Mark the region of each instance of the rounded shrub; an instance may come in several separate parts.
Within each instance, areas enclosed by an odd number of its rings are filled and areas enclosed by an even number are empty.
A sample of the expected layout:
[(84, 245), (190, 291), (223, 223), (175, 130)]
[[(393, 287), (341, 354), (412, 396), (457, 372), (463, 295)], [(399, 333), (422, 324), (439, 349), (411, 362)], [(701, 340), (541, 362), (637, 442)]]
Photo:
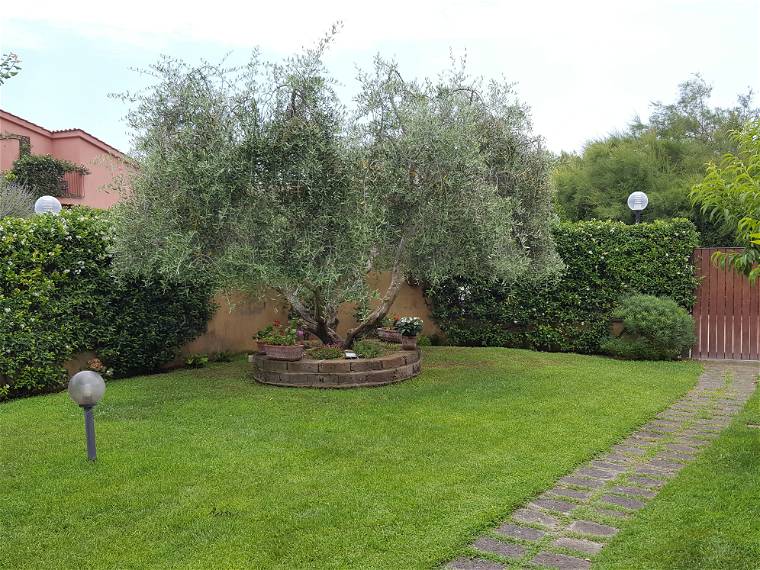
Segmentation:
[(622, 319), (623, 329), (621, 335), (602, 344), (602, 349), (610, 355), (627, 359), (654, 360), (671, 360), (680, 357), (695, 342), (694, 325), (691, 315), (672, 299), (647, 295), (631, 295), (623, 300), (613, 313), (613, 318)]

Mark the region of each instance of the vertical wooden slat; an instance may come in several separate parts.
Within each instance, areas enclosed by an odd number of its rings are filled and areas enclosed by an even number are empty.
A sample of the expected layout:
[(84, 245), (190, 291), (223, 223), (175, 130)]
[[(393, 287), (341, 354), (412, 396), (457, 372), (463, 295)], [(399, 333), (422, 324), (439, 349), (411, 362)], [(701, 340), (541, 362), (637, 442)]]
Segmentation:
[(745, 348), (743, 340), (742, 321), (742, 310), (744, 295), (743, 278), (739, 275), (734, 273), (734, 294), (733, 311), (734, 333), (735, 338), (734, 343), (734, 359), (742, 359), (742, 355)]
[[(709, 329), (708, 354), (709, 358), (718, 358), (717, 342), (718, 342), (718, 325), (717, 321), (718, 305), (719, 296), (718, 291), (718, 281), (721, 272), (711, 261), (709, 264), (709, 279), (711, 283), (709, 295)], [(708, 259), (715, 250), (710, 247)]]
[(741, 359), (750, 359), (751, 352), (750, 339), (750, 326), (751, 322), (750, 315), (750, 303), (751, 291), (748, 279), (741, 275), (737, 274), (737, 278), (741, 279), (742, 295), (741, 315), (742, 325), (742, 352)]
[(732, 275), (728, 275), (726, 271), (721, 271), (720, 268), (716, 268), (718, 278), (717, 282), (716, 321), (716, 357), (722, 359), (726, 359), (725, 338), (725, 325), (727, 308), (726, 305), (726, 284), (729, 279), (733, 279)]
[(749, 351), (749, 359), (753, 360), (757, 360), (759, 356), (758, 339), (758, 314), (760, 311), (760, 306), (758, 294), (758, 287), (749, 285), (749, 280), (745, 277), (742, 278), (747, 282), (750, 289), (750, 304), (748, 317), (749, 335), (750, 350)]
[(701, 257), (700, 273), (703, 279), (702, 283), (701, 292), (702, 301), (700, 351), (701, 358), (705, 358), (709, 356), (709, 319), (710, 275), (710, 250), (706, 248), (702, 248)]
[(730, 359), (737, 358), (739, 353), (736, 349), (735, 345), (734, 314), (734, 287), (736, 283), (736, 279), (732, 276), (727, 275), (725, 280), (726, 284), (725, 289), (725, 306), (726, 308), (724, 317), (725, 319), (725, 358)]
[(695, 292), (695, 300), (692, 312), (694, 322), (696, 338), (692, 351), (692, 358), (698, 359), (701, 355), (700, 345), (701, 335), (702, 292), (703, 288), (703, 281), (701, 277), (702, 250), (698, 248), (694, 250), (692, 261), (697, 278), (699, 279), (697, 288)]

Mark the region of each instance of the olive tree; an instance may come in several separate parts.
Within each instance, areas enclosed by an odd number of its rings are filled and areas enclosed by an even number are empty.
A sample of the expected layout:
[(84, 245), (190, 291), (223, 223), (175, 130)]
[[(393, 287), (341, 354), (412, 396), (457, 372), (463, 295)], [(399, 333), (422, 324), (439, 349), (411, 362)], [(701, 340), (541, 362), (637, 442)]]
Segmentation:
[[(559, 266), (550, 237), (551, 197), (547, 182), (548, 158), (539, 138), (532, 135), (526, 109), (515, 102), (509, 84), (474, 81), (461, 68), (425, 82), (404, 80), (395, 64), (377, 59), (373, 71), (359, 75), (361, 90), (350, 112), (340, 103), (322, 59), (329, 37), (313, 49), (279, 63), (263, 63), (255, 53), (247, 67), (231, 69), (205, 63), (196, 67), (165, 58), (151, 69), (156, 81), (148, 91), (124, 96), (133, 106), (128, 118), (134, 133), (134, 150), (141, 167), (117, 212), (116, 264), (127, 273), (156, 273), (204, 279), (220, 289), (275, 290), (286, 298), (307, 328), (325, 342), (347, 345), (376, 325), (387, 313), (403, 282), (412, 277), (434, 285), (447, 277), (477, 273), (513, 280), (531, 268), (536, 275)], [(374, 299), (377, 304), (344, 338), (338, 334), (338, 307), (345, 302), (367, 303)], [(390, 271), (390, 284), (385, 291), (369, 290), (366, 277), (372, 271)]]

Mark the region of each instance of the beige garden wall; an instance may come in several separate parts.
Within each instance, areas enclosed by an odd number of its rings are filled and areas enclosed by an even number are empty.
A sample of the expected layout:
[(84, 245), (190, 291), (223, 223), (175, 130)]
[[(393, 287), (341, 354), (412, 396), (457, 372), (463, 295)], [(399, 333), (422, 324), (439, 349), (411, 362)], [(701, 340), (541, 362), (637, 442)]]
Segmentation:
[[(205, 334), (184, 346), (181, 351), (182, 355), (228, 351), (237, 353), (251, 351), (254, 345), (252, 338), (256, 332), (276, 319), (283, 321), (287, 320), (288, 306), (282, 297), (274, 293), (263, 299), (252, 299), (241, 294), (232, 295), (229, 299), (219, 294), (215, 299), (219, 307), (209, 324)], [(420, 288), (404, 284), (391, 308), (390, 314), (418, 316), (424, 320), (424, 335), (440, 334), (440, 330), (432, 319), (430, 311)], [(352, 304), (346, 304), (340, 308), (338, 330), (341, 335), (357, 324), (353, 316), (355, 308)], [(390, 273), (370, 275), (369, 284), (384, 292), (390, 280)]]

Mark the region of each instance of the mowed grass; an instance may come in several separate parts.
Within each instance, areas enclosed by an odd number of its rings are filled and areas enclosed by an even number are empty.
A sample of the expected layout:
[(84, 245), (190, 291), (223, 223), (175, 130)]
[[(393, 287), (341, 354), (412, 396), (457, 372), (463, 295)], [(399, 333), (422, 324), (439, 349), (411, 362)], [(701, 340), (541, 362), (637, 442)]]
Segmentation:
[(706, 569), (757, 570), (760, 566), (760, 428), (760, 393), (756, 392), (743, 411), (730, 426), (694, 463), (684, 469), (627, 528), (617, 536), (595, 561), (595, 569), (681, 569), (685, 570)]
[(248, 364), (242, 361), (205, 368), (111, 382), (96, 415), (99, 457), (94, 465), (85, 460), (82, 412), (63, 393), (0, 404), (0, 567), (13, 568), (431, 568), (461, 552), (476, 535), (596, 453), (607, 448), (692, 387), (701, 368), (695, 363), (631, 363), (602, 358), (504, 349), (430, 348), (424, 350), (423, 375), (407, 382), (382, 388), (341, 391), (290, 389), (260, 386), (248, 379)]

